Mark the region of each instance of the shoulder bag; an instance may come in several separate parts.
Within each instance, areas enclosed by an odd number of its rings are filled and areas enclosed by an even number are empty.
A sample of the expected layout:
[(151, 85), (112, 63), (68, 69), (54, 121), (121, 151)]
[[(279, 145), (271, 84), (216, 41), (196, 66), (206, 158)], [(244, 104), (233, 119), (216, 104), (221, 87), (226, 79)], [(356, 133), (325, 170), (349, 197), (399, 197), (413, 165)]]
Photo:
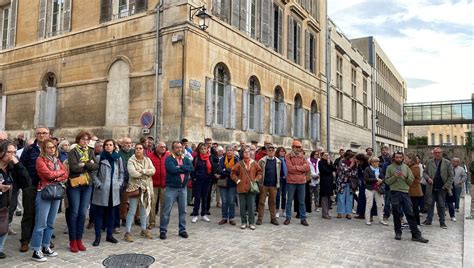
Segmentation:
[(58, 182), (54, 182), (54, 183), (49, 184), (44, 188), (41, 191), (41, 196), (43, 200), (60, 200), (64, 198), (65, 193), (65, 189), (62, 184)]
[(0, 208), (0, 236), (3, 236), (7, 234), (9, 229), (9, 209), (12, 193), (12, 189), (8, 190), (8, 194), (3, 192), (1, 196), (4, 200), (3, 200), (4, 202), (7, 198), (6, 203), (5, 201), (6, 206)]
[[(258, 194), (260, 191), (258, 182), (254, 181), (251, 180), (247, 170), (244, 163), (244, 165), (243, 169), (244, 169), (249, 181), (250, 181), (250, 188), (249, 193), (251, 193)], [(250, 168), (252, 168), (255, 163), (253, 162)]]

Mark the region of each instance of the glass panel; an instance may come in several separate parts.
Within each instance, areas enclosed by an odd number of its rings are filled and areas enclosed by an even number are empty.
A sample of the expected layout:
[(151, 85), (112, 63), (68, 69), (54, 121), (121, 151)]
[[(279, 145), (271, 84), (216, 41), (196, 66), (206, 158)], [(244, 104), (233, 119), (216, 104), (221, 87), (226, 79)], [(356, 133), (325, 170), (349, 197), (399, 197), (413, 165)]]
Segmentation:
[(412, 107), (405, 107), (405, 120), (408, 121), (413, 121), (413, 114)]
[(422, 106), (422, 116), (423, 120), (431, 120), (432, 116), (431, 111), (431, 106)]
[(441, 105), (433, 105), (432, 108), (432, 120), (441, 120)]
[(451, 120), (451, 105), (442, 105), (442, 120)]
[(457, 120), (462, 119), (462, 108), (461, 104), (453, 104), (452, 107), (452, 118), (453, 120)]
[(415, 106), (417, 107), (413, 107), (413, 120), (416, 121), (420, 121), (422, 119), (421, 112), (421, 107), (419, 106)]
[(462, 104), (462, 115), (463, 119), (468, 120), (472, 120), (473, 118), (473, 116), (472, 103), (464, 103), (466, 104)]

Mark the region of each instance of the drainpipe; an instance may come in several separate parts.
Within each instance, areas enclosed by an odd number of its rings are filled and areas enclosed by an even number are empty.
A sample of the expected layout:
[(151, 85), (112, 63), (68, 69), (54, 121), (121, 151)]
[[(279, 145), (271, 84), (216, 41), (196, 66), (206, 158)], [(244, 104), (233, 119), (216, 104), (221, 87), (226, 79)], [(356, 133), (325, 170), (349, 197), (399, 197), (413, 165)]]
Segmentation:
[(161, 60), (160, 49), (161, 46), (159, 33), (161, 28), (160, 23), (160, 11), (164, 2), (160, 0), (160, 4), (156, 8), (156, 19), (155, 23), (156, 35), (156, 46), (155, 51), (156, 49), (155, 62), (155, 93), (154, 100), (156, 101), (154, 109), (154, 121), (153, 136), (157, 142), (160, 137), (158, 136), (161, 132), (162, 126), (162, 105), (163, 93), (160, 87), (160, 76), (162, 72), (159, 64)]
[(376, 156), (378, 154), (378, 150), (376, 142), (377, 121), (376, 110), (377, 105), (376, 104), (376, 79), (377, 75), (376, 70), (376, 64), (375, 57), (376, 59), (375, 48), (375, 42), (373, 38), (374, 37), (370, 37), (369, 44), (369, 55), (371, 55), (371, 57), (369, 57), (369, 62), (371, 66), (371, 95), (372, 117), (372, 144), (373, 152)]
[(326, 34), (326, 63), (325, 67), (326, 71), (326, 76), (327, 82), (326, 81), (327, 98), (326, 102), (327, 100), (326, 108), (327, 106), (326, 117), (327, 147), (328, 152), (331, 152), (330, 129), (330, 117), (331, 97), (330, 99), (331, 91), (331, 33), (332, 29), (330, 28), (329, 19), (327, 15), (327, 3), (326, 6)]
[(185, 120), (185, 114), (186, 116), (185, 107), (185, 98), (186, 78), (185, 74), (186, 70), (186, 40), (187, 30), (185, 29), (183, 33), (182, 48), (182, 75), (181, 102), (181, 106), (180, 127), (180, 136), (179, 134), (180, 140), (184, 138)]

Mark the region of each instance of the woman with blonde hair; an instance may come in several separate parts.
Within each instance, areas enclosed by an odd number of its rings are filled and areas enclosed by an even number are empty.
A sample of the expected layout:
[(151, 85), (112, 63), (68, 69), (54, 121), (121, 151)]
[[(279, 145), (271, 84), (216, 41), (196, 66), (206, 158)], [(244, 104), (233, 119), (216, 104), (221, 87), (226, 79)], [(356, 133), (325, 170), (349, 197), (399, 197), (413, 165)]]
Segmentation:
[(365, 217), (367, 225), (371, 225), (370, 215), (374, 200), (374, 198), (376, 203), (377, 209), (377, 214), (380, 220), (380, 224), (384, 225), (388, 225), (383, 218), (383, 193), (385, 186), (383, 183), (385, 173), (383, 169), (379, 167), (380, 161), (378, 157), (373, 156), (369, 158), (369, 162), (370, 166), (366, 167), (364, 171), (365, 190), (366, 200)]

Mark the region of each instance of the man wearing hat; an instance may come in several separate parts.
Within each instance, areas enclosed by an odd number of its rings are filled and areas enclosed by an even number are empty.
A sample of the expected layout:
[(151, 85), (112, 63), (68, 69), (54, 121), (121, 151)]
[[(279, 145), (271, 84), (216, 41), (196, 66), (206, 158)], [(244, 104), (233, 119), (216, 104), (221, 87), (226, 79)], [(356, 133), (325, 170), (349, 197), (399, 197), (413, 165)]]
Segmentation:
[(271, 223), (275, 225), (279, 225), (279, 224), (276, 218), (276, 200), (277, 188), (279, 188), (280, 180), (281, 160), (275, 157), (275, 146), (269, 142), (266, 147), (266, 153), (268, 154), (258, 161), (258, 162), (262, 169), (263, 175), (262, 182), (260, 186), (260, 191), (258, 207), (258, 218), (256, 224), (261, 226), (264, 214), (265, 202), (267, 195), (271, 218)]
[(300, 203), (299, 204), (299, 209), (301, 221), (301, 225), (307, 226), (309, 225), (306, 219), (305, 194), (306, 174), (310, 171), (310, 167), (308, 163), (304, 157), (301, 141), (295, 139), (292, 143), (292, 149), (291, 153), (287, 154), (285, 159), (287, 166), (287, 184), (288, 194), (286, 208), (286, 219), (284, 225), (290, 224), (292, 213), (292, 203), (296, 191), (299, 199), (296, 202)]

